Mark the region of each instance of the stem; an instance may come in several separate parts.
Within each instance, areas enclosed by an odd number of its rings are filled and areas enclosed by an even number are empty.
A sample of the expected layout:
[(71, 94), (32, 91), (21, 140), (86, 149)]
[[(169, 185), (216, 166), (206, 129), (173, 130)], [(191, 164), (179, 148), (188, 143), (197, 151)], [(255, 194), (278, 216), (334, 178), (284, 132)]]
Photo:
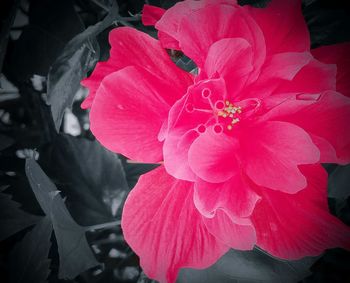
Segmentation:
[(116, 221), (104, 223), (90, 226), (85, 227), (86, 232), (87, 231), (90, 231), (102, 229), (113, 228), (116, 226), (120, 226), (121, 225), (121, 221), (120, 220), (116, 220)]

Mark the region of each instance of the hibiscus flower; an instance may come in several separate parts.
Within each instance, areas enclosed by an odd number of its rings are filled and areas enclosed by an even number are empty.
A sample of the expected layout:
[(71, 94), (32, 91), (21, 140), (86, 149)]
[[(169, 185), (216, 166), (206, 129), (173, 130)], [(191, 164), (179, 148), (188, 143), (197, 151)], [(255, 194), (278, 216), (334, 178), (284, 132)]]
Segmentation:
[[(266, 9), (240, 6), (233, 0), (218, 0), (178, 2), (168, 10), (146, 5), (143, 12), (143, 24), (156, 26), (159, 40), (153, 39), (149, 35), (128, 27), (114, 29), (109, 36), (111, 48), (109, 61), (98, 63), (91, 76), (82, 82), (89, 90), (89, 95), (82, 104), (82, 108), (90, 108), (91, 130), (98, 140), (109, 149), (141, 162), (163, 163), (158, 168), (142, 176), (128, 197), (123, 211), (122, 228), (126, 241), (140, 257), (140, 264), (147, 275), (161, 282), (175, 282), (180, 267), (205, 268), (211, 265), (229, 249), (250, 250), (256, 245), (270, 254), (283, 259), (298, 259), (302, 257), (318, 255), (327, 248), (338, 247), (350, 248), (350, 228), (329, 213), (327, 202), (327, 174), (321, 165), (322, 162), (345, 164), (350, 161), (350, 132), (347, 125), (350, 117), (350, 107), (349, 62), (344, 55), (350, 44), (346, 43), (323, 47), (310, 51), (309, 33), (301, 12), (301, 2), (294, 0), (272, 0)], [(197, 71), (195, 75), (178, 68), (169, 57), (166, 49), (180, 50), (197, 64)]]

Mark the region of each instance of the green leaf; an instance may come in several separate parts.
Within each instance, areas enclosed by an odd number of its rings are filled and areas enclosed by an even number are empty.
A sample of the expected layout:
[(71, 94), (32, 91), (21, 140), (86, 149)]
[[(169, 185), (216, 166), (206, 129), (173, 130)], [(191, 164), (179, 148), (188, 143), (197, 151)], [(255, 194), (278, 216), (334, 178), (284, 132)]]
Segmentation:
[(52, 232), (52, 225), (49, 217), (47, 216), (40, 220), (40, 221), (32, 230), (27, 233), (21, 241), (15, 246), (10, 255), (10, 283), (24, 283), (31, 282), (40, 283), (47, 282), (46, 280), (50, 272), (50, 261), (48, 258), (49, 251), (51, 246), (51, 242), (50, 240)]
[(196, 283), (210, 283), (214, 282), (227, 283), (296, 283), (310, 274), (309, 268), (316, 260), (316, 258), (307, 258), (297, 261), (288, 261), (276, 259), (257, 249), (250, 251), (243, 251), (231, 250), (225, 255), (214, 265), (207, 269), (201, 270), (185, 269), (181, 271), (177, 283), (187, 282)]
[(74, 221), (66, 207), (63, 200), (56, 187), (43, 171), (34, 159), (27, 159), (26, 162), (25, 168), (28, 179), (35, 195), (40, 205), (47, 216), (50, 217), (54, 230), (58, 246), (60, 263), (58, 277), (72, 279), (82, 272), (92, 267), (99, 265), (94, 256), (89, 246), (85, 236), (85, 229)]
[(0, 215), (0, 241), (1, 241), (18, 232), (38, 222), (41, 217), (27, 213), (20, 209), (20, 205), (15, 201), (11, 200), (11, 196), (1, 192), (4, 189), (0, 189), (0, 208), (1, 206)]
[(116, 19), (118, 15), (118, 10), (115, 3), (110, 9), (109, 13), (101, 22), (89, 27), (84, 31), (73, 38), (65, 47), (60, 55), (50, 69), (48, 76), (48, 104), (51, 105), (51, 110), (57, 132), (59, 131), (65, 109), (67, 108), (71, 108), (76, 93), (80, 87), (80, 81), (85, 77), (87, 73), (94, 65), (98, 59), (99, 47), (95, 37), (101, 32), (112, 24)]

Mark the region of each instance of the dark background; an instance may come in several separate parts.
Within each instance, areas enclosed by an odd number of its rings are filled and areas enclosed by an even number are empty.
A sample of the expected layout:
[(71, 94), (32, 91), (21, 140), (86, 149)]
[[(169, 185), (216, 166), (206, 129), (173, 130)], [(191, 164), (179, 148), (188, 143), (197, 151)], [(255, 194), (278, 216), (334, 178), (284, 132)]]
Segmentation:
[[(123, 202), (140, 175), (154, 168), (157, 165), (133, 163), (101, 147), (89, 131), (88, 113), (79, 108), (86, 91), (80, 87), (80, 80), (89, 74), (98, 60), (106, 60), (109, 55), (108, 32), (117, 26), (133, 26), (156, 37), (155, 29), (140, 24), (140, 14), (144, 1), (140, 0), (119, 1), (111, 0), (1, 0), (0, 5), (0, 239), (0, 282), (46, 282), (151, 282), (142, 272), (138, 264), (138, 259), (124, 241), (119, 224)], [(350, 282), (350, 253), (340, 249), (329, 250), (321, 257), (288, 262), (275, 259), (257, 249), (250, 252), (231, 251), (207, 271), (183, 271), (179, 277), (179, 282), (211, 283), (220, 282), (242, 282), (246, 283), (271, 282)], [(350, 41), (350, 3), (346, 1), (304, 0), (303, 12), (309, 28), (313, 47), (341, 42)], [(332, 212), (350, 226), (350, 167), (324, 164), (329, 173), (329, 205)], [(177, 52), (174, 60), (181, 67), (189, 70), (194, 64)], [(151, 0), (147, 3), (166, 8), (170, 7), (177, 1), (169, 0)], [(269, 1), (243, 0), (239, 4), (250, 4), (262, 7)]]

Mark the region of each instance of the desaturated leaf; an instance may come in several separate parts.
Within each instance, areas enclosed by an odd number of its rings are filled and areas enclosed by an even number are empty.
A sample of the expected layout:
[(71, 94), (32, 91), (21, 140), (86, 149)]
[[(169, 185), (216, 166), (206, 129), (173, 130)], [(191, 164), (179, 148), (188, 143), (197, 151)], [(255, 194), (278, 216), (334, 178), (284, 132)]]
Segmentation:
[(11, 146), (14, 142), (14, 140), (4, 135), (0, 134), (0, 151), (7, 148), (7, 147)]
[(213, 282), (228, 283), (296, 283), (305, 277), (310, 274), (309, 268), (316, 260), (316, 258), (307, 258), (297, 261), (289, 261), (279, 260), (272, 257), (259, 250), (255, 249), (251, 251), (241, 251), (231, 250), (225, 255), (214, 265), (207, 269), (201, 270), (185, 269), (181, 271), (177, 283), (187, 282), (196, 283), (215, 283)]
[(350, 196), (350, 165), (342, 166), (338, 165), (334, 171), (329, 175), (328, 184), (328, 196), (337, 199), (343, 199), (343, 200)]
[(50, 69), (48, 76), (48, 104), (51, 105), (51, 110), (57, 131), (59, 131), (65, 109), (71, 107), (76, 93), (80, 87), (80, 81), (85, 77), (87, 73), (98, 60), (98, 44), (95, 37), (114, 22), (118, 15), (118, 10), (115, 3), (111, 8), (109, 13), (101, 22), (89, 27), (84, 31), (73, 38), (65, 47), (60, 55)]
[(98, 142), (62, 134), (57, 136), (53, 143), (40, 151), (40, 158), (39, 162), (45, 171), (57, 185), (67, 198), (66, 205), (76, 221), (82, 225), (91, 225), (114, 221), (113, 217), (123, 201), (129, 189), (127, 184), (123, 167), (117, 155), (105, 149)]
[(40, 283), (47, 282), (46, 280), (50, 272), (50, 261), (48, 256), (51, 245), (52, 224), (48, 215), (41, 220), (32, 230), (27, 233), (21, 241), (15, 246), (10, 255), (10, 283), (24, 283), (31, 282)]
[(43, 171), (34, 159), (27, 159), (25, 168), (27, 176), (36, 197), (40, 205), (47, 216), (49, 216), (52, 222), (58, 246), (60, 263), (59, 272), (59, 278), (65, 278), (72, 279), (82, 272), (99, 264), (96, 260), (87, 242), (85, 235), (85, 229), (74, 221), (66, 207), (56, 187)]
[(3, 188), (0, 191), (0, 208), (1, 206), (0, 215), (0, 241), (1, 241), (14, 234), (38, 222), (41, 217), (27, 213), (19, 208), (20, 205), (16, 201), (11, 200), (11, 196), (6, 194), (2, 192)]

